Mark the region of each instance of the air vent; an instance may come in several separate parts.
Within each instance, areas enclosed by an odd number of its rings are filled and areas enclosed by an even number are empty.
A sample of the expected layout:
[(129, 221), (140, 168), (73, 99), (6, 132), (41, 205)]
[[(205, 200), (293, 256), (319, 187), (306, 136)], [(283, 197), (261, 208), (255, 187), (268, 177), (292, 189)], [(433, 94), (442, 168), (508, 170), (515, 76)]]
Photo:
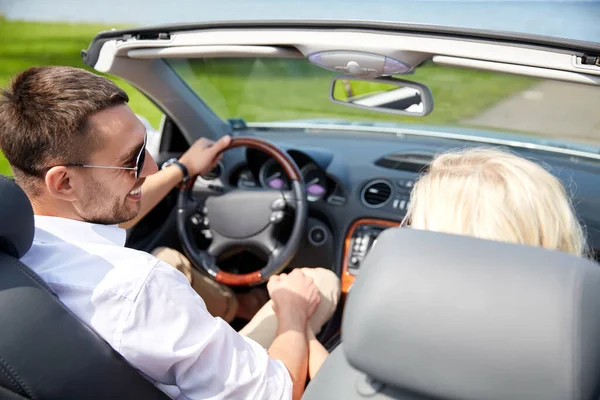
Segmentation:
[(430, 155), (426, 154), (418, 154), (396, 153), (395, 154), (391, 154), (379, 159), (375, 163), (375, 165), (385, 168), (418, 173), (423, 172), (434, 158)]
[(223, 166), (221, 162), (220, 161), (216, 164), (218, 165), (210, 171), (204, 174), (200, 175), (201, 178), (206, 181), (210, 181), (220, 177), (223, 170)]
[(362, 200), (364, 204), (368, 207), (375, 208), (380, 207), (384, 205), (391, 199), (393, 190), (392, 186), (389, 182), (382, 180), (378, 180), (368, 183), (363, 189), (361, 195)]

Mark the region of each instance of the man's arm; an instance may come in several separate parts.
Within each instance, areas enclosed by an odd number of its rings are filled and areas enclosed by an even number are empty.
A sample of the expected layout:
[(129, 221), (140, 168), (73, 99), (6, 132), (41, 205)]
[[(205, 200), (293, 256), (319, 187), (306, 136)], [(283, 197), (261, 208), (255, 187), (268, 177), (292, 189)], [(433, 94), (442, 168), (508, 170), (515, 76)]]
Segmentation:
[[(153, 175), (147, 177), (142, 187), (142, 195), (141, 210), (135, 218), (119, 225), (121, 228), (128, 229), (134, 226), (156, 206), (183, 178), (183, 173), (179, 167), (172, 166), (159, 171)], [(220, 157), (221, 152), (230, 145), (231, 139), (229, 136), (225, 136), (218, 141), (214, 142), (203, 138), (195, 142), (182, 156), (179, 160), (187, 169), (191, 177), (201, 174), (214, 168)]]
[(268, 351), (271, 358), (282, 361), (290, 374), (293, 385), (293, 400), (299, 400), (303, 394), (306, 382), (309, 358), (309, 350), (306, 332), (307, 322), (300, 319), (296, 316), (286, 316), (278, 317), (278, 327), (276, 336)]
[(320, 295), (312, 279), (304, 275), (301, 270), (297, 269), (292, 271), (289, 275), (283, 274), (271, 277), (267, 286), (274, 304), (274, 309), (278, 322), (278, 330), (274, 341), (269, 349), (269, 354), (272, 358), (282, 361), (288, 370), (293, 383), (293, 400), (300, 400), (305, 388), (309, 362), (309, 347), (307, 334), (308, 330), (308, 320), (314, 313), (320, 301)]
[[(269, 354), (272, 358), (280, 360), (286, 365), (291, 376), (294, 387), (294, 399), (300, 399), (303, 393), (306, 382), (306, 372), (308, 369), (308, 377), (312, 380), (326, 359), (329, 355), (329, 353), (318, 340), (314, 334), (311, 327), (307, 323), (291, 315), (278, 318), (278, 328), (277, 335), (269, 350)], [(305, 333), (301, 330), (304, 325)]]

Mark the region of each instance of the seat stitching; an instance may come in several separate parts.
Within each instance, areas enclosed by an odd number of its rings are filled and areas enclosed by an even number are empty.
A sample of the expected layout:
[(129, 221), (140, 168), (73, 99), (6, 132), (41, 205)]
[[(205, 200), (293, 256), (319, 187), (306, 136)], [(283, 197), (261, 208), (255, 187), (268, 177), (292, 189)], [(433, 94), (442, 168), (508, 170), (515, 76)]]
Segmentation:
[(16, 380), (10, 372), (5, 370), (4, 365), (2, 365), (1, 367), (0, 365), (0, 370), (9, 380), (12, 386), (18, 390), (20, 395), (26, 394), (24, 392)]
[(0, 368), (5, 375), (9, 378), (12, 384), (18, 388), (20, 392), (19, 394), (23, 394), (29, 397), (30, 399), (35, 400), (36, 396), (31, 391), (10, 365), (0, 356), (0, 363), (3, 368)]

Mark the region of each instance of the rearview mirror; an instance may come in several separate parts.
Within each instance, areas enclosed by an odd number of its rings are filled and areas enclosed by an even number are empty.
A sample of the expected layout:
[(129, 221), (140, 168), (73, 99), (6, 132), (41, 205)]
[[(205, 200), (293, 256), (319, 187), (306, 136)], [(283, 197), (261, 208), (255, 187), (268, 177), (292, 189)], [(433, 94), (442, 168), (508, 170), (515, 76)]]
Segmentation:
[(428, 87), (418, 83), (389, 77), (370, 79), (362, 79), (349, 76), (335, 76), (332, 81), (330, 97), (333, 102), (353, 107), (394, 114), (418, 116), (427, 116), (433, 109), (433, 97)]

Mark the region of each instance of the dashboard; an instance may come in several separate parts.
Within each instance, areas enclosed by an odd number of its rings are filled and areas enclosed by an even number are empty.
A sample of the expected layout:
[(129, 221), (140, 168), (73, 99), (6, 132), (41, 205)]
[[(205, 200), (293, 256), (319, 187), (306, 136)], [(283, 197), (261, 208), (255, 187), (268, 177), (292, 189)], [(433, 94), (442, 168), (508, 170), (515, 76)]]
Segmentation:
[[(425, 167), (440, 152), (483, 144), (429, 135), (410, 134), (402, 135), (373, 132), (365, 133), (342, 128), (338, 131), (287, 127), (253, 128), (244, 127), (234, 131), (231, 136), (254, 137), (268, 141), (287, 153), (299, 167), (306, 186), (308, 213), (303, 239), (294, 257), (288, 264), (288, 269), (300, 267), (321, 267), (333, 270), (340, 278), (342, 295), (347, 295), (352, 289), (355, 279), (363, 270), (363, 263), (381, 232), (399, 226), (409, 205), (411, 190)], [(206, 216), (201, 215), (203, 199), (233, 190), (287, 190), (289, 181), (282, 168), (267, 155), (251, 148), (237, 147), (225, 152), (217, 168), (197, 179), (192, 189), (194, 195), (199, 201), (198, 215), (191, 215), (190, 220), (198, 245), (208, 247), (211, 242), (211, 233)], [(576, 211), (585, 229), (592, 256), (598, 260), (600, 251), (600, 160), (524, 147), (511, 147), (510, 151), (540, 163), (560, 179), (570, 195)], [(166, 246), (183, 251), (177, 230), (178, 192), (174, 190), (128, 233), (127, 246), (150, 252), (157, 247)], [(219, 265), (225, 271), (242, 274), (256, 271), (265, 266), (265, 259), (251, 248), (233, 249)], [(188, 146), (182, 136), (178, 141), (181, 145), (168, 144), (169, 151), (161, 151), (157, 160), (158, 164), (172, 157), (179, 157)], [(342, 312), (337, 312), (337, 321), (325, 331), (326, 338), (335, 333)], [(402, 263), (402, 254), (398, 254), (398, 262)]]
[[(361, 263), (381, 231), (399, 225), (408, 209), (412, 187), (420, 174), (437, 153), (459, 147), (482, 146), (478, 143), (437, 137), (413, 135), (399, 136), (387, 134), (319, 131), (294, 128), (245, 128), (235, 132), (234, 136), (250, 136), (269, 141), (288, 153), (300, 168), (306, 187), (306, 193), (309, 204), (308, 218), (304, 241), (288, 268), (318, 266), (333, 269), (342, 279), (342, 290), (346, 293), (351, 289), (354, 278), (360, 273)], [(552, 172), (562, 181), (571, 196), (578, 215), (586, 229), (589, 243), (596, 257), (600, 246), (600, 160), (522, 147), (511, 151), (550, 167)], [(193, 188), (195, 195), (200, 198), (232, 189), (253, 190), (269, 189), (288, 190), (290, 182), (280, 165), (266, 154), (252, 148), (235, 148), (224, 152), (222, 162), (217, 169), (197, 180)]]

